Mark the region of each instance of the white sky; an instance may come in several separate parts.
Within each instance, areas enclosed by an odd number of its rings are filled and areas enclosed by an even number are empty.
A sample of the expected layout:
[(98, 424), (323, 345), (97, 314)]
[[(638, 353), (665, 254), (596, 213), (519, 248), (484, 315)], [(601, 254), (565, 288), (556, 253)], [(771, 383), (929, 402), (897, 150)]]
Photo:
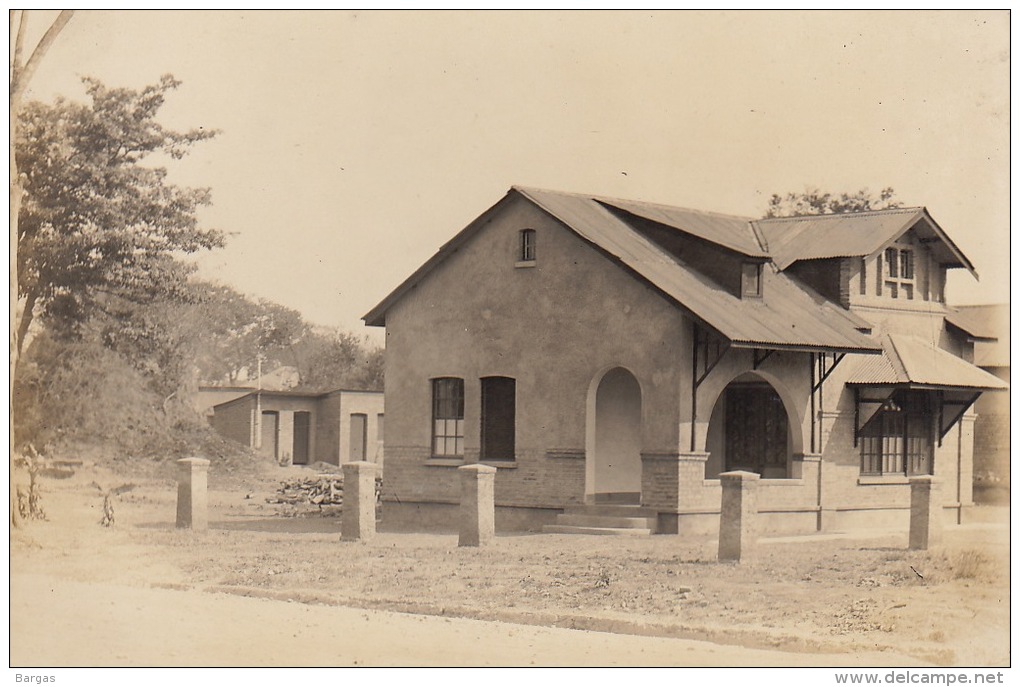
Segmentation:
[[(771, 192), (801, 191), (807, 184), (835, 192), (892, 186), (906, 205), (925, 205), (976, 265), (982, 282), (957, 269), (948, 298), (959, 304), (1009, 300), (1009, 12), (483, 12), (230, 12), (78, 11), (37, 72), (29, 96), (50, 101), (57, 93), (83, 100), (80, 76), (94, 76), (111, 86), (142, 87), (168, 72), (185, 82), (164, 108), (163, 122), (179, 128), (211, 127), (223, 133), (172, 169), (178, 183), (212, 187), (215, 206), (203, 212), (204, 223), (232, 234), (228, 247), (200, 260), (201, 274), (300, 310), (311, 321), (378, 336), (359, 319), (452, 236), (517, 184), (646, 200), (759, 217)], [(36, 33), (41, 33), (53, 12), (29, 12)]]

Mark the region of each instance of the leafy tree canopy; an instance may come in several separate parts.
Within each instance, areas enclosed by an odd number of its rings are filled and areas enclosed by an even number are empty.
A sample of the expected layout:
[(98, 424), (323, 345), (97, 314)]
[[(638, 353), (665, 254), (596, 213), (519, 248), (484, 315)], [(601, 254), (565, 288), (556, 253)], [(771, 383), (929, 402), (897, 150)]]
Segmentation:
[(902, 203), (894, 199), (895, 191), (890, 187), (886, 187), (876, 196), (865, 188), (852, 193), (833, 193), (823, 192), (816, 188), (807, 188), (802, 193), (772, 194), (764, 218), (788, 217), (823, 214), (834, 214), (860, 212), (901, 207)]
[(84, 79), (90, 105), (59, 99), (54, 104), (26, 103), (21, 112), (16, 153), (26, 192), (18, 223), (18, 294), (21, 304), (19, 345), (36, 315), (49, 318), (58, 328), (70, 333), (85, 320), (98, 295), (110, 292), (140, 302), (174, 293), (183, 288), (189, 270), (174, 256), (223, 245), (222, 232), (198, 227), (197, 209), (210, 203), (210, 190), (185, 188), (169, 183), (165, 167), (142, 165), (151, 156), (181, 159), (195, 143), (211, 138), (216, 132), (200, 129), (177, 133), (155, 120), (168, 94), (181, 84), (170, 75), (140, 90), (107, 87), (93, 78)]

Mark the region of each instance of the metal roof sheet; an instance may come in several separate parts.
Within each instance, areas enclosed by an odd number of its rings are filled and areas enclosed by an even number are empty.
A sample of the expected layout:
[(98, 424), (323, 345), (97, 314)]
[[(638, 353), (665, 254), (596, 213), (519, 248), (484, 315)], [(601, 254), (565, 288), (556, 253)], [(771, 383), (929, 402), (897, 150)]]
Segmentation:
[(534, 189), (516, 188), (524, 195), (582, 237), (618, 260), (736, 345), (871, 352), (880, 350), (877, 342), (857, 329), (857, 319), (769, 266), (763, 269), (763, 298), (741, 299), (720, 287), (707, 277), (661, 249), (592, 197)]
[(922, 206), (855, 213), (831, 214), (755, 220), (753, 224), (765, 239), (769, 252), (781, 271), (798, 261), (842, 257), (861, 257), (872, 255), (910, 229), (917, 227), (926, 235), (939, 238), (938, 246), (947, 265), (964, 267), (977, 276), (972, 264)]
[(764, 236), (773, 259), (781, 270), (799, 260), (841, 257), (867, 256), (879, 250), (886, 242), (908, 230), (923, 215), (923, 208), (902, 208), (893, 210), (858, 213), (833, 214), (757, 220), (756, 225)]
[(879, 356), (859, 357), (846, 383), (858, 386), (918, 386), (959, 389), (997, 390), (1008, 388), (1001, 380), (957, 356), (926, 341), (905, 335), (892, 334), (882, 337), (883, 354)]
[[(969, 333), (976, 338), (981, 337), (975, 344), (974, 352), (975, 364), (982, 367), (1010, 367), (1010, 306), (1006, 304), (989, 304), (987, 305), (961, 306), (956, 308), (953, 314), (953, 324)], [(965, 318), (966, 322), (961, 322), (960, 317)]]
[(596, 197), (597, 201), (632, 214), (698, 237), (748, 256), (765, 258), (769, 257), (757, 240), (753, 231), (750, 218), (746, 218), (692, 210), (645, 202)]

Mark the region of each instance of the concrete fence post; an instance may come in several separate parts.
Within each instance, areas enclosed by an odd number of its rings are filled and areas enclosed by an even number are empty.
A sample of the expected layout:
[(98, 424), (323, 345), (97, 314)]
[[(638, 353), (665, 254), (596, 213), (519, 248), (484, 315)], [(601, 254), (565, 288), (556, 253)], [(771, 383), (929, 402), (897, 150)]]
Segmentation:
[(495, 467), (479, 464), (473, 464), (458, 467), (461, 483), (459, 546), (482, 546), (491, 542), (495, 535), (494, 516), (494, 479), (497, 471)]
[(942, 505), (941, 482), (935, 476), (924, 475), (909, 477), (911, 501), (909, 533), (909, 549), (926, 550), (940, 543), (944, 524), (943, 520)]
[(372, 538), (376, 532), (376, 477), (379, 467), (371, 462), (360, 461), (343, 464), (343, 501), (341, 523), (341, 540), (366, 541)]
[(721, 561), (739, 561), (753, 557), (757, 541), (757, 491), (760, 475), (744, 471), (733, 471), (719, 474), (722, 489), (721, 500), (718, 558)]
[(209, 460), (195, 457), (178, 460), (178, 489), (176, 523), (176, 528), (187, 528), (196, 531), (206, 531), (208, 527), (208, 498), (207, 493)]

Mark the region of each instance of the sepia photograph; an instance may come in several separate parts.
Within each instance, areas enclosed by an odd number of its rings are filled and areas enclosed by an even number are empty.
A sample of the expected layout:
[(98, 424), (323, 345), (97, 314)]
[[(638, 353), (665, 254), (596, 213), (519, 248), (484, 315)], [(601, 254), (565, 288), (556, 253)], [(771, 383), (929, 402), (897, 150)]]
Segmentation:
[(1010, 10), (741, 10), (30, 10), (9, 10), (10, 100), (10, 682), (125, 684), (149, 677), (127, 669), (317, 669), (294, 679), (344, 679), (325, 669), (444, 668), (421, 679), (478, 680), (473, 668), (529, 668), (550, 681), (549, 668), (674, 668), (663, 676), (693, 684), (776, 678), (794, 684), (1004, 684), (1010, 673)]

